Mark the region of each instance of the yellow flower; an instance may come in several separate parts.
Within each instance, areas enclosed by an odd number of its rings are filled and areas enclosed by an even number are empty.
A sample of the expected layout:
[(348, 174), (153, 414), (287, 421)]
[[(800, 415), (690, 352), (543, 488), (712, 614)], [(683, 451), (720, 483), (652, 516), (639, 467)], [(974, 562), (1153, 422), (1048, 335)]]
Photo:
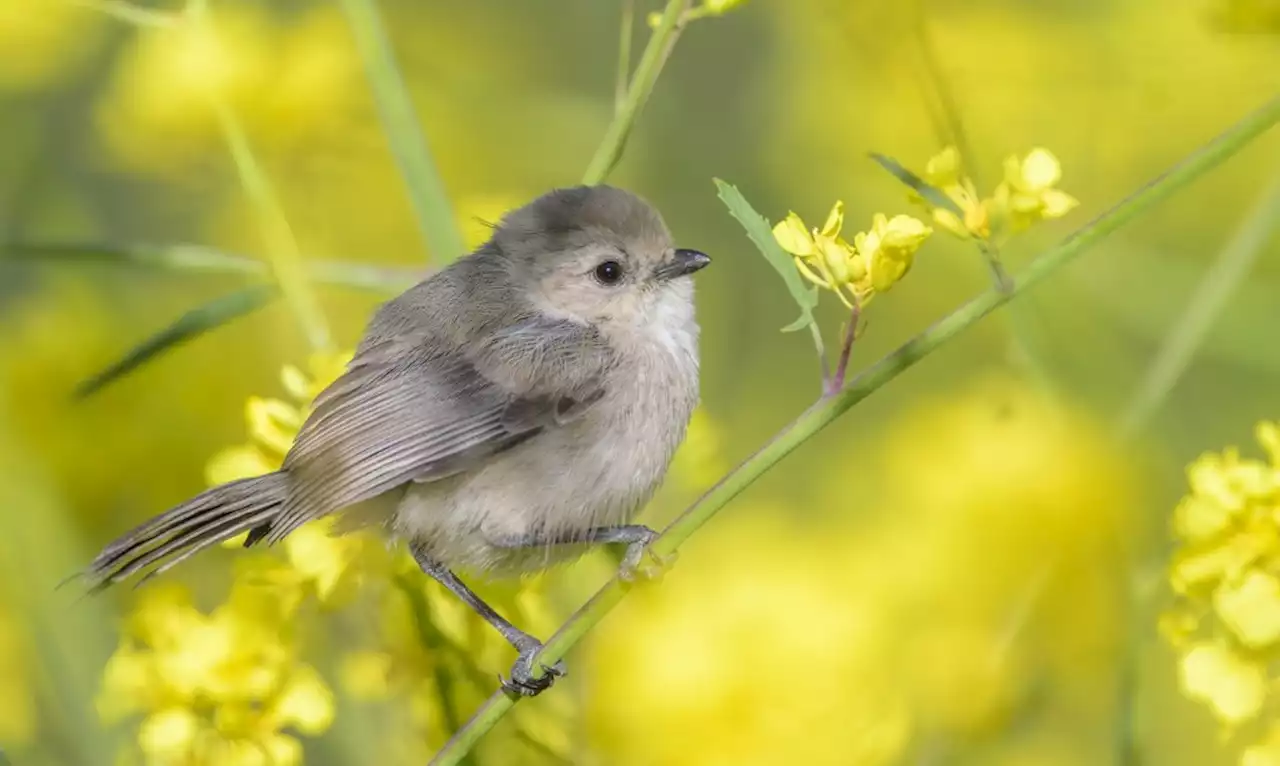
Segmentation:
[(931, 229), (915, 218), (901, 214), (891, 219), (880, 213), (874, 215), (871, 230), (855, 234), (853, 246), (841, 237), (844, 220), (844, 202), (836, 201), (822, 228), (809, 230), (803, 220), (793, 211), (773, 228), (773, 234), (779, 245), (793, 256), (796, 267), (806, 279), (835, 293), (846, 306), (866, 305), (876, 293), (887, 291), (908, 272), (915, 252), (932, 233)]
[(1073, 197), (1055, 187), (1061, 177), (1061, 167), (1056, 157), (1046, 149), (1036, 148), (1021, 159), (1015, 156), (1007, 158), (1004, 165), (1004, 178), (990, 197), (982, 197), (973, 180), (964, 173), (958, 149), (949, 145), (927, 162), (923, 180), (942, 191), (960, 210), (960, 215), (946, 208), (934, 206), (913, 190), (908, 196), (913, 202), (929, 209), (937, 225), (962, 238), (992, 239), (1000, 234), (1014, 234), (1041, 220), (1061, 218), (1079, 204)]
[(1180, 667), (1180, 681), (1184, 692), (1188, 697), (1205, 702), (1220, 720), (1229, 725), (1237, 725), (1252, 719), (1260, 712), (1267, 693), (1265, 673), (1262, 667), (1241, 657), (1223, 645), (1216, 643), (1196, 645), (1182, 657)]
[(949, 209), (927, 205), (922, 197), (913, 192), (908, 196), (914, 203), (923, 204), (930, 209), (935, 223), (959, 237), (966, 238), (971, 236), (985, 239), (991, 235), (991, 200), (981, 198), (972, 180), (962, 174), (959, 152), (955, 147), (947, 147), (927, 162), (924, 180), (947, 195), (962, 211), (962, 216), (958, 216)]
[[(313, 399), (342, 374), (351, 357), (351, 353), (319, 353), (309, 359), (309, 373), (292, 366), (285, 366), (281, 375), (282, 385), (293, 401), (251, 396), (246, 404), (246, 418), (251, 439), (249, 443), (228, 448), (215, 456), (206, 468), (206, 477), (210, 484), (220, 484), (237, 479), (264, 474), (278, 469), (296, 437)], [(282, 544), (290, 570), (274, 573), (274, 580), (283, 585), (312, 586), (321, 602), (342, 601), (337, 595), (352, 596), (351, 590), (339, 586), (385, 570), (385, 548), (359, 534), (333, 535), (334, 518), (325, 518), (306, 524), (291, 534)], [(223, 547), (234, 548), (242, 546), (245, 534), (223, 543)], [(344, 578), (348, 572), (357, 573), (356, 577)]]
[(1061, 178), (1061, 167), (1057, 158), (1045, 148), (1035, 148), (1022, 159), (1015, 156), (1008, 157), (1004, 164), (1004, 180), (997, 188), (995, 195), (996, 205), (1008, 213), (1013, 232), (1020, 231), (1039, 221), (1063, 217), (1078, 205), (1078, 201), (1067, 193), (1055, 188)]
[(99, 126), (109, 146), (122, 161), (143, 171), (164, 171), (218, 147), (220, 138), (209, 99), (217, 98), (239, 112), (256, 94), (272, 68), (273, 30), (267, 12), (255, 4), (222, 5), (208, 17), (208, 23), (184, 23), (165, 28), (140, 30), (125, 49), (97, 111)]
[(868, 232), (855, 235), (855, 248), (869, 279), (871, 291), (878, 293), (887, 291), (910, 270), (914, 254), (933, 231), (924, 223), (910, 216), (898, 215), (888, 220), (884, 214), (878, 213), (874, 215), (872, 228)]
[(1280, 637), (1280, 582), (1271, 574), (1255, 570), (1248, 572), (1239, 583), (1226, 583), (1217, 590), (1214, 596), (1214, 607), (1223, 622), (1244, 645), (1253, 649), (1262, 649), (1275, 643)]
[[(322, 734), (333, 721), (333, 694), (312, 668), (299, 660), (288, 630), (299, 601), (269, 585), (239, 580), (227, 601), (207, 615), (194, 607), (188, 591), (172, 584), (144, 594), (130, 619), (120, 646), (108, 663), (99, 700), (99, 712), (108, 720), (136, 713), (147, 714), (136, 736), (138, 747), (153, 763), (299, 763), (301, 747), (292, 736), (280, 732), (287, 729), (310, 735)], [(272, 761), (261, 760), (261, 753), (273, 754)]]
[[(1173, 607), (1160, 619), (1165, 640), (1183, 653), (1181, 664), (1182, 690), (1189, 697), (1205, 704), (1222, 722), (1234, 727), (1258, 716), (1270, 692), (1267, 670), (1280, 655), (1280, 521), (1280, 455), (1276, 449), (1280, 436), (1280, 425), (1263, 421), (1254, 431), (1266, 455), (1265, 459), (1244, 458), (1236, 447), (1202, 455), (1187, 467), (1188, 493), (1175, 508), (1172, 527), (1178, 543), (1169, 572), (1170, 583), (1177, 598)], [(1259, 765), (1276, 762), (1280, 742), (1273, 733), (1267, 740), (1246, 750), (1242, 762)]]

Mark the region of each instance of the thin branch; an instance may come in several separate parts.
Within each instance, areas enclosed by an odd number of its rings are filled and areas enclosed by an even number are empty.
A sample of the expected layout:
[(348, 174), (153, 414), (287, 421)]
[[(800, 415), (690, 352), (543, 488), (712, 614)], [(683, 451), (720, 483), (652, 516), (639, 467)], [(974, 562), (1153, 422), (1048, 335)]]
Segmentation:
[(390, 41), (374, 0), (341, 0), (373, 93), (373, 97), (401, 176), (408, 190), (419, 228), (434, 262), (443, 265), (463, 255), (467, 248), (450, 203), (446, 188), (432, 157), (426, 138), (421, 129), (406, 85), (396, 64)]
[(631, 130), (654, 87), (671, 49), (677, 41), (682, 27), (682, 16), (691, 0), (668, 0), (660, 21), (644, 50), (626, 95), (618, 107), (601, 143), (589, 163), (583, 178), (584, 185), (597, 185), (607, 177), (620, 159)]
[[(819, 400), (666, 527), (650, 548), (658, 558), (670, 556), (717, 512), (771, 468), (859, 402), (1017, 296), (1066, 265), (1095, 244), (1228, 159), (1280, 121), (1280, 98), (1275, 98), (1225, 132), (1030, 263), (1015, 280), (1009, 293), (991, 288), (854, 378), (839, 394)], [(628, 587), (616, 576), (609, 581), (552, 636), (534, 662), (549, 665), (559, 660), (624, 598)], [(498, 690), (432, 760), (432, 766), (455, 766), (521, 699)]]
[(1160, 408), (1190, 365), (1196, 352), (1235, 291), (1241, 285), (1260, 255), (1275, 238), (1280, 225), (1280, 170), (1268, 183), (1206, 273), (1168, 333), (1121, 416), (1120, 432), (1128, 437), (1141, 430)]
[[(10, 243), (0, 243), (0, 253), (32, 264), (56, 266), (60, 263), (86, 262), (194, 274), (215, 274), (260, 279), (271, 275), (270, 265), (262, 260), (238, 254), (228, 253), (202, 245), (188, 244), (169, 245), (80, 243), (47, 243), (18, 241)], [(315, 259), (304, 263), (308, 278), (317, 283), (366, 291), (382, 295), (398, 294), (426, 276), (428, 271), (375, 266), (346, 261)]]
[(834, 395), (844, 388), (849, 363), (853, 346), (857, 336), (857, 330), (861, 315), (860, 303), (855, 297), (843, 338), (839, 357), (835, 371), (827, 391), (827, 395)]
[(622, 17), (620, 25), (619, 50), (615, 84), (615, 113), (621, 110), (627, 96), (631, 65), (631, 51), (634, 35), (635, 0), (622, 0)]
[[(1204, 276), (1168, 334), (1120, 417), (1117, 429), (1120, 438), (1132, 439), (1137, 437), (1164, 403), (1191, 364), (1195, 355), (1214, 323), (1269, 243), (1274, 241), (1280, 222), (1280, 174), (1280, 170), (1273, 175)], [(1128, 591), (1129, 615), (1116, 695), (1117, 722), (1113, 748), (1115, 764), (1135, 766), (1144, 760), (1137, 733), (1137, 702), (1141, 653), (1149, 629), (1146, 623), (1148, 612), (1143, 608), (1146, 597), (1131, 586)]]
[(247, 136), (233, 111), (221, 98), (213, 97), (211, 102), (244, 190), (258, 216), (261, 233), (273, 274), (290, 309), (312, 348), (318, 350), (330, 348), (332, 340), (327, 321), (307, 277), (297, 242), (273, 187), (251, 148)]

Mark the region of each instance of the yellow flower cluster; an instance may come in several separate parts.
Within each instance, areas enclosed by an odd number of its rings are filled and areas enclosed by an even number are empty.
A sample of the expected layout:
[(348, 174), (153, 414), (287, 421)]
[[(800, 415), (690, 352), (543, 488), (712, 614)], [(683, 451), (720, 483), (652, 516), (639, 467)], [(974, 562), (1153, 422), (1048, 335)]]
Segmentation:
[(253, 138), (271, 148), (287, 149), (335, 135), (346, 126), (360, 83), (360, 66), (341, 14), (335, 6), (322, 4), (287, 22), (277, 19), (265, 3), (218, 4), (215, 12), (197, 22), (184, 16), (175, 25), (140, 31), (124, 51), (96, 110), (100, 131), (117, 158), (133, 169), (154, 173), (184, 170), (221, 142), (212, 102), (221, 101), (240, 117)]
[[(306, 418), (309, 404), (326, 387), (341, 374), (350, 358), (350, 354), (319, 354), (312, 356), (309, 375), (292, 366), (284, 367), (281, 378), (284, 388), (294, 401), (252, 396), (247, 401), (245, 410), (251, 442), (223, 450), (212, 459), (206, 469), (206, 479), (213, 486), (248, 477), (262, 475), (278, 469)], [(333, 519), (325, 518), (302, 526), (283, 541), (286, 563), (271, 574), (282, 585), (311, 589), (320, 601), (325, 602), (354, 594), (353, 586), (339, 589), (339, 585), (355, 585), (361, 579), (388, 569), (384, 546), (368, 536), (358, 534), (330, 535)], [(240, 547), (245, 539), (243, 535), (223, 543), (225, 547)], [(361, 567), (352, 566), (359, 558)]]
[(837, 200), (821, 229), (808, 229), (804, 221), (793, 211), (773, 228), (773, 234), (779, 245), (794, 257), (795, 264), (804, 277), (819, 286), (832, 291), (848, 306), (864, 306), (877, 294), (888, 290), (909, 272), (916, 251), (932, 233), (932, 229), (919, 220), (907, 215), (899, 215), (889, 218), (877, 212), (868, 231), (855, 233), (852, 245), (841, 236), (844, 220), (844, 204)]
[[(1186, 696), (1204, 703), (1229, 731), (1259, 719), (1274, 683), (1267, 670), (1280, 653), (1280, 422), (1262, 422), (1255, 433), (1266, 454), (1266, 459), (1245, 458), (1234, 448), (1201, 456), (1188, 467), (1189, 492), (1175, 509), (1172, 525), (1178, 546), (1168, 577), (1178, 601), (1162, 618), (1162, 632), (1181, 654), (1181, 685)], [(1280, 763), (1280, 722), (1262, 742), (1246, 750), (1243, 761), (1247, 766)]]
[[(401, 703), (407, 714), (385, 759), (420, 762), (461, 723), (463, 712), (479, 705), (496, 684), (495, 669), (509, 665), (511, 649), (478, 615), (439, 585), (426, 579), (406, 551), (393, 558), (380, 539), (360, 533), (332, 534), (330, 519), (321, 519), (302, 526), (281, 542), (282, 556), (267, 553), (243, 558), (228, 600), (206, 615), (197, 609), (185, 588), (150, 586), (130, 616), (125, 634), (105, 673), (101, 711), (108, 720), (144, 713), (137, 744), (148, 764), (296, 764), (301, 760), (301, 745), (282, 729), (313, 735), (326, 729), (334, 716), (332, 694), (314, 670), (300, 660), (293, 634), (309, 597), (329, 607), (350, 605), (361, 592), (375, 595), (377, 646), (348, 653), (341, 662), (343, 686), (354, 700)], [(307, 372), (287, 365), (280, 376), (288, 398), (249, 397), (245, 407), (250, 441), (219, 452), (207, 465), (207, 481), (214, 485), (278, 470), (316, 396), (344, 370), (350, 354), (314, 354)], [(556, 625), (540, 589), (525, 583), (503, 591), (488, 584), (478, 588), (488, 601), (529, 630), (547, 635)], [(514, 729), (520, 739), (545, 751), (568, 752), (562, 724), (570, 698), (517, 715)], [(239, 548), (244, 535), (223, 544)]]
[(25, 665), (28, 648), (19, 627), (5, 613), (0, 613), (0, 752), (6, 747), (24, 744), (31, 740), (35, 732), (35, 703), (29, 687)]
[(948, 147), (928, 161), (923, 178), (926, 182), (942, 191), (961, 211), (960, 216), (951, 210), (930, 204), (918, 194), (911, 194), (912, 200), (928, 209), (937, 225), (962, 238), (974, 237), (986, 240), (1002, 234), (1017, 234), (1039, 221), (1060, 218), (1079, 205), (1075, 198), (1057, 188), (1061, 175), (1061, 166), (1055, 155), (1043, 148), (1035, 148), (1024, 157), (1010, 156), (1004, 161), (1003, 178), (990, 197), (981, 197), (972, 179), (963, 172), (959, 152), (953, 147)]
[(302, 762), (302, 744), (284, 729), (308, 735), (320, 734), (330, 726), (334, 715), (333, 694), (315, 670), (300, 660), (289, 630), (300, 602), (289, 591), (247, 578), (236, 584), (228, 601), (207, 615), (195, 607), (186, 588), (171, 584), (147, 589), (129, 619), (119, 648), (108, 662), (98, 706), (100, 714), (109, 721), (140, 713), (145, 715), (136, 740), (147, 764), (225, 764), (229, 766), (288, 766)]
[[(144, 713), (136, 744), (149, 764), (285, 765), (301, 763), (301, 743), (282, 729), (317, 735), (328, 728), (334, 716), (332, 693), (314, 669), (301, 661), (291, 633), (305, 598), (312, 593), (321, 601), (332, 600), (357, 556), (377, 552), (377, 546), (357, 536), (330, 536), (325, 521), (306, 524), (284, 542), (285, 558), (245, 559), (227, 601), (206, 615), (195, 606), (187, 589), (177, 585), (148, 588), (132, 611), (120, 645), (105, 669), (99, 710), (107, 721)], [(312, 358), (310, 377), (292, 366), (283, 369), (283, 384), (296, 403), (253, 397), (247, 407), (251, 443), (223, 451), (210, 462), (206, 478), (215, 485), (277, 469), (316, 394), (340, 374), (349, 356), (320, 354)], [(373, 556), (365, 555), (360, 573), (370, 571)], [(225, 545), (240, 545), (242, 536)]]

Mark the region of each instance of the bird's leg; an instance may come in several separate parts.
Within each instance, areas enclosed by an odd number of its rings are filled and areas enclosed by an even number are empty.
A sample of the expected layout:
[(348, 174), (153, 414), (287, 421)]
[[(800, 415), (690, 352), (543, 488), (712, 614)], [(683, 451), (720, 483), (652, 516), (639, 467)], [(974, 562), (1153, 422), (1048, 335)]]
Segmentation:
[(417, 545), (410, 547), (411, 553), (423, 572), (434, 579), (467, 604), (499, 632), (518, 651), (518, 657), (512, 668), (510, 679), (500, 679), (505, 690), (525, 696), (535, 696), (550, 687), (556, 678), (565, 674), (563, 661), (559, 661), (552, 666), (540, 665), (545, 674), (534, 677), (533, 666), (537, 654), (543, 647), (542, 642), (518, 628), (499, 614), (459, 579), (453, 572), (430, 557)]
[(619, 569), (619, 576), (626, 581), (633, 581), (639, 573), (648, 578), (654, 578), (673, 562), (676, 554), (662, 557), (649, 553), (658, 565), (656, 571), (652, 568), (641, 571), (640, 564), (649, 546), (659, 534), (651, 528), (641, 525), (617, 525), (591, 528), (582, 532), (548, 536), (533, 535), (494, 543), (501, 547), (510, 548), (538, 548), (553, 545), (586, 544), (621, 544), (626, 546)]

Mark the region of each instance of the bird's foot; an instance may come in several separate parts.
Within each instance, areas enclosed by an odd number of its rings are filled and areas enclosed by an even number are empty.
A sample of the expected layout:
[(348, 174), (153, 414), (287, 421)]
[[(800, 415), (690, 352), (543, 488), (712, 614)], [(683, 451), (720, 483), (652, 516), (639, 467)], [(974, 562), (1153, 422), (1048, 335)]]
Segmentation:
[(531, 639), (517, 643), (518, 657), (512, 667), (510, 679), (500, 678), (502, 688), (509, 693), (529, 697), (536, 696), (552, 686), (556, 678), (566, 675), (565, 663), (561, 660), (550, 666), (539, 663), (542, 674), (534, 676), (534, 666), (536, 655), (543, 649), (543, 644), (535, 639)]
[[(649, 581), (660, 579), (673, 565), (677, 557), (675, 552), (663, 556), (656, 554), (648, 547), (659, 534), (649, 529), (644, 537), (628, 544), (619, 567), (619, 578), (625, 582), (631, 583), (641, 579)], [(646, 566), (640, 566), (647, 555), (651, 563)]]

